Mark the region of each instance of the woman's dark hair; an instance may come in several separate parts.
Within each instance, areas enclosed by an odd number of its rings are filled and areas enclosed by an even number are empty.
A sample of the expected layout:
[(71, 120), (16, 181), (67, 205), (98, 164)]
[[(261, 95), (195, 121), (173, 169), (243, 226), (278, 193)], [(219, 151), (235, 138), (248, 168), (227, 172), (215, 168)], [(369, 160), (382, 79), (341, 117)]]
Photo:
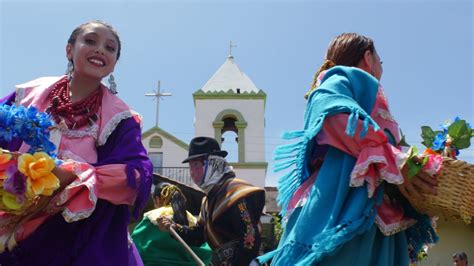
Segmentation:
[(374, 43), (372, 39), (356, 33), (343, 33), (334, 38), (330, 43), (326, 54), (326, 58), (321, 66), (316, 73), (314, 77), (310, 88), (310, 92), (307, 93), (305, 97), (307, 97), (317, 86), (318, 78), (321, 72), (330, 68), (337, 65), (348, 66), (357, 66), (360, 61), (364, 58), (364, 54), (368, 49), (371, 53), (375, 51)]
[(185, 206), (186, 201), (185, 197), (179, 188), (174, 185), (164, 182), (157, 184), (153, 192), (153, 197), (159, 199), (162, 206), (171, 206), (173, 210), (173, 221), (181, 225), (189, 225), (189, 222), (187, 218), (187, 214)]
[(118, 34), (116, 30), (109, 24), (103, 21), (99, 20), (93, 20), (91, 21), (90, 21), (80, 25), (74, 29), (69, 38), (68, 41), (69, 44), (74, 45), (76, 41), (77, 37), (85, 28), (86, 27), (91, 24), (99, 24), (107, 28), (111, 31), (114, 36), (116, 40), (118, 45), (117, 50), (117, 61), (120, 57), (121, 49), (121, 42)]
[(453, 254), (452, 258), (454, 259), (458, 258), (457, 259), (461, 260), (466, 261), (467, 265), (468, 264), (468, 260), (467, 255), (465, 252), (457, 252)]
[(332, 40), (330, 44), (326, 55), (326, 59), (332, 61), (335, 65), (352, 66), (357, 66), (360, 61), (364, 56), (364, 53), (368, 50), (373, 53), (375, 49), (374, 44), (372, 39), (356, 33), (343, 33)]

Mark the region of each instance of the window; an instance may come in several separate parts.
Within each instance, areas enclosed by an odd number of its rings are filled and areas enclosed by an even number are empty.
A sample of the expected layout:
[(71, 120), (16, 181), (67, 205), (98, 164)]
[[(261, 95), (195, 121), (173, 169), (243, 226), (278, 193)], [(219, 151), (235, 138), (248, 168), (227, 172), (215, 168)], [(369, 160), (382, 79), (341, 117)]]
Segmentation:
[(159, 152), (154, 152), (148, 154), (151, 161), (153, 165), (154, 170), (153, 172), (161, 173), (161, 172), (163, 165), (163, 153)]
[(158, 136), (155, 136), (151, 138), (149, 142), (149, 147), (154, 148), (161, 148), (163, 144), (162, 138)]

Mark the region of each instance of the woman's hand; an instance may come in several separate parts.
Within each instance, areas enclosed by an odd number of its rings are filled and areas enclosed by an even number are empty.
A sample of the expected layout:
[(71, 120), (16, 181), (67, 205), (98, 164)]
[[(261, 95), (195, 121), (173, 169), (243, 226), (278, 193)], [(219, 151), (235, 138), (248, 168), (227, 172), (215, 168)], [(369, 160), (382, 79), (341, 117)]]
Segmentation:
[[(436, 195), (437, 192), (436, 187), (438, 182), (435, 176), (431, 176), (425, 172), (421, 171), (418, 174), (411, 178), (408, 178), (408, 164), (405, 164), (401, 171), (404, 178), (404, 183), (397, 186), (398, 187), (403, 196), (408, 199), (420, 200), (424, 199), (423, 193)], [(419, 155), (415, 157), (412, 159), (420, 163), (423, 161), (423, 156)]]
[(73, 173), (74, 172), (68, 171), (59, 167), (55, 167), (52, 171), (53, 174), (58, 178), (60, 182), (60, 186), (56, 191), (55, 193), (62, 191), (71, 183), (78, 177)]
[(168, 228), (173, 228), (173, 230), (176, 226), (176, 225), (172, 220), (165, 217), (159, 217), (156, 219), (157, 223), (157, 224), (160, 230), (164, 232), (170, 232), (170, 229)]

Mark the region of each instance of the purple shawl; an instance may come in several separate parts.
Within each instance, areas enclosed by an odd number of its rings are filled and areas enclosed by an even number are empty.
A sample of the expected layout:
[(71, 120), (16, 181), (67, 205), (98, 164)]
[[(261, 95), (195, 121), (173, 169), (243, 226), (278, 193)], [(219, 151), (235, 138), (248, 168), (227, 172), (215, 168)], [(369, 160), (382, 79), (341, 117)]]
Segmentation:
[[(0, 265), (136, 265), (141, 263), (141, 259), (133, 252), (134, 245), (129, 246), (127, 228), (131, 216), (128, 205), (115, 205), (107, 201), (98, 199), (95, 210), (90, 217), (73, 223), (67, 223), (60, 213), (51, 217), (26, 239), (19, 243), (17, 247), (10, 252), (0, 253)], [(152, 177), (152, 165), (141, 142), (141, 127), (132, 117), (121, 121), (104, 145), (97, 147), (98, 161), (94, 166), (118, 163), (127, 164), (127, 177), (129, 186), (137, 189), (137, 197), (133, 212), (135, 219), (148, 199)], [(8, 143), (0, 142), (1, 147), (11, 150), (18, 150), (22, 141), (17, 139)], [(15, 98), (15, 93), (0, 100), (0, 103), (12, 104)], [(136, 169), (141, 175), (140, 184), (136, 184), (135, 179), (132, 174)]]

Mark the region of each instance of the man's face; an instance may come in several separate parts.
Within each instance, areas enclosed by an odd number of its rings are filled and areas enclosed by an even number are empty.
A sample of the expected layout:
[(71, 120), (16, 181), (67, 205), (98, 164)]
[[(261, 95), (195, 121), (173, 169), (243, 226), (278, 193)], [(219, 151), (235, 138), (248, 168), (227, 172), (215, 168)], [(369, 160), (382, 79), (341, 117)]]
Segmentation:
[(197, 158), (199, 159), (193, 159), (189, 161), (189, 165), (191, 177), (193, 180), (195, 184), (200, 185), (204, 176), (204, 160), (201, 158)]

